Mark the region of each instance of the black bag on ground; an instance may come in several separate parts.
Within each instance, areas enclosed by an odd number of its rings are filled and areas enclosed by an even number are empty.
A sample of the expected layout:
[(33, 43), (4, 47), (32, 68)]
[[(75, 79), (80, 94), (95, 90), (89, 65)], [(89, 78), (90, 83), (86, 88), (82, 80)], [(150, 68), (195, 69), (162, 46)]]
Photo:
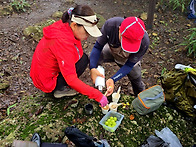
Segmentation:
[(70, 126), (72, 127), (67, 127), (65, 130), (65, 134), (68, 138), (71, 141), (78, 147), (95, 147), (94, 141), (92, 140), (96, 140), (96, 138), (89, 136), (86, 134), (82, 132), (74, 126)]

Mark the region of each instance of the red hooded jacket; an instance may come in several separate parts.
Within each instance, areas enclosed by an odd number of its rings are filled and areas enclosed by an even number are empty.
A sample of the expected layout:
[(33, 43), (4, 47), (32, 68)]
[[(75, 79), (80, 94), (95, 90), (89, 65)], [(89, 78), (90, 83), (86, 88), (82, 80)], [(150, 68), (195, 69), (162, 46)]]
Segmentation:
[(43, 37), (38, 44), (34, 53), (32, 61), (30, 73), (30, 77), (32, 78), (33, 82), (36, 87), (44, 92), (49, 93), (55, 89), (58, 75), (60, 71), (61, 72), (65, 80), (69, 86), (82, 94), (87, 95), (90, 99), (94, 99), (99, 102), (102, 98), (103, 94), (95, 88), (91, 87), (80, 80), (77, 76), (75, 66), (76, 62), (82, 57), (83, 53), (82, 45), (80, 40), (76, 40), (70, 27), (68, 23), (64, 23), (60, 20), (43, 29)]

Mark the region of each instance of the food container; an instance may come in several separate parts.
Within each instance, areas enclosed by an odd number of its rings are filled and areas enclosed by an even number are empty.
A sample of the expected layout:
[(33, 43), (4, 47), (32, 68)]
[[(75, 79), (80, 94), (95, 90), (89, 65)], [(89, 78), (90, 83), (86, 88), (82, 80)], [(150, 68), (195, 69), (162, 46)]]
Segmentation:
[(109, 105), (110, 110), (117, 111), (118, 106), (125, 104), (123, 103), (118, 103), (118, 104), (115, 102), (111, 102)]
[(112, 96), (112, 101), (118, 103), (118, 102), (120, 98), (120, 94), (118, 93), (113, 93)]
[(93, 105), (89, 103), (90, 104), (86, 104), (84, 108), (85, 108), (86, 115), (87, 114), (92, 114), (93, 112)]
[(102, 111), (103, 114), (107, 114), (110, 108), (109, 109), (109, 105), (104, 106), (106, 107), (101, 107)]
[[(102, 120), (98, 123), (103, 126), (104, 129), (110, 132), (114, 132), (118, 127), (121, 123), (121, 122), (123, 118), (125, 116), (117, 112), (113, 111), (110, 111), (101, 119)], [(106, 125), (105, 124), (105, 123), (111, 116), (114, 117), (118, 118), (117, 119), (116, 124), (114, 127), (110, 127)]]
[(118, 102), (120, 98), (120, 93), (121, 87), (119, 87), (117, 93), (113, 93), (112, 96), (112, 101), (118, 103)]

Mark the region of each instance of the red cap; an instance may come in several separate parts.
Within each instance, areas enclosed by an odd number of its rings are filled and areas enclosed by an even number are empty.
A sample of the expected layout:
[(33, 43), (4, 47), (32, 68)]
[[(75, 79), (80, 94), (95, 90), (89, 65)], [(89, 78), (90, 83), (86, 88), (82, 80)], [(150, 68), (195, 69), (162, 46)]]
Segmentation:
[(140, 19), (136, 17), (127, 17), (122, 23), (120, 27), (121, 39), (121, 46), (124, 51), (131, 53), (135, 53), (139, 51), (140, 45), (145, 32), (146, 31), (145, 28), (144, 22)]

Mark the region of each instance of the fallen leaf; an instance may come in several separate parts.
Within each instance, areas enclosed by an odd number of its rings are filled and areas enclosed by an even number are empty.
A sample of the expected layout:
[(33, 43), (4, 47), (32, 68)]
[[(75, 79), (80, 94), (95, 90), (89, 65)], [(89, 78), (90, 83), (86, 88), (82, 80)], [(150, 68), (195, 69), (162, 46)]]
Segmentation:
[(74, 124), (77, 122), (76, 119), (73, 119), (72, 122)]
[(36, 116), (42, 113), (43, 111), (44, 106), (42, 106), (36, 113), (35, 111), (35, 116)]
[(147, 20), (147, 13), (145, 12), (141, 14), (141, 19), (143, 20)]
[(63, 110), (66, 110), (68, 107), (69, 106), (78, 102), (77, 100), (70, 100), (67, 105), (64, 106)]
[(152, 33), (153, 36), (158, 36), (158, 34), (156, 33)]
[(130, 120), (133, 120), (134, 119), (134, 115), (132, 113), (130, 116)]

